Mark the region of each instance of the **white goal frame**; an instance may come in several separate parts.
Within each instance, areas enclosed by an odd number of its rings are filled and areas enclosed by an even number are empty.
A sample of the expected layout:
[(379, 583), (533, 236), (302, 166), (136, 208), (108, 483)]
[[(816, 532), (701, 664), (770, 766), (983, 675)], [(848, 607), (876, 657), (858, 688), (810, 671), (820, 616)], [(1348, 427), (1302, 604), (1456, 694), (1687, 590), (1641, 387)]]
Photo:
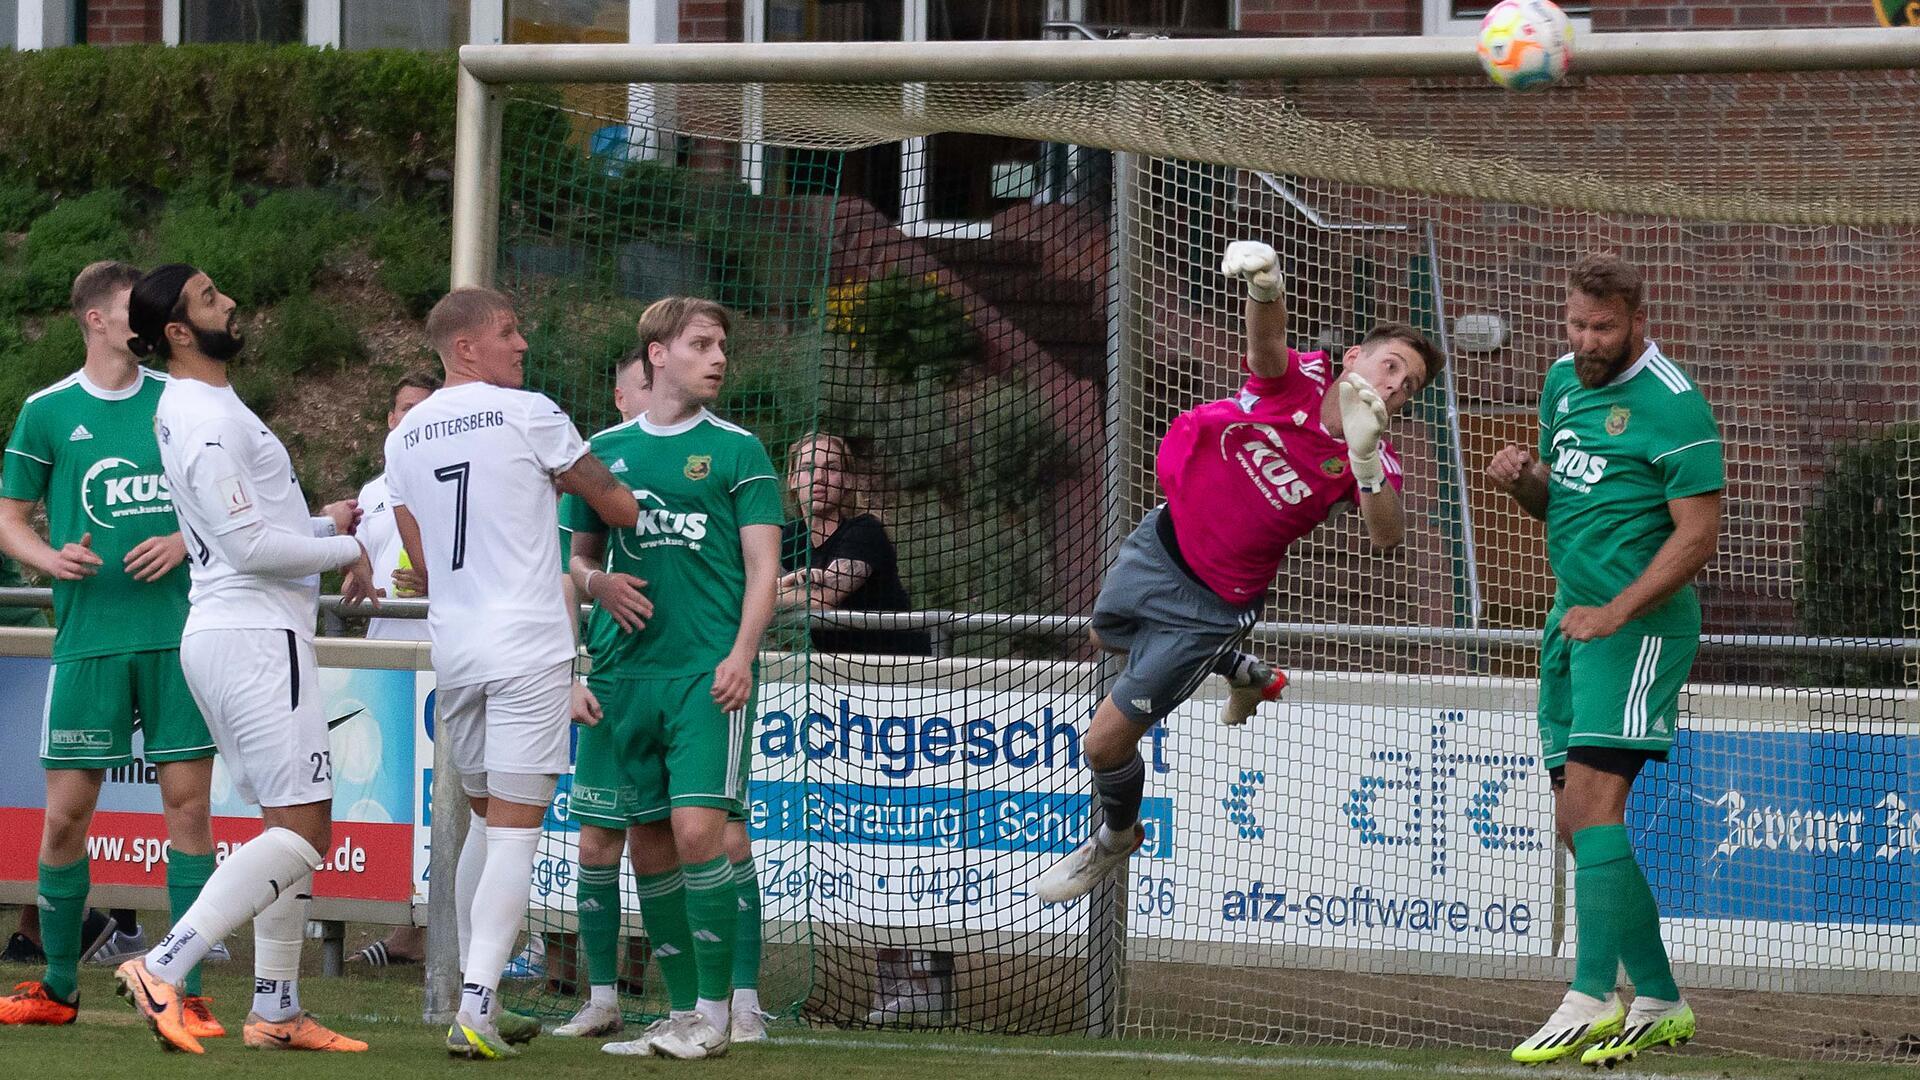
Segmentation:
[[(504, 90), (509, 84), (556, 83), (822, 84), (827, 83), (1055, 83), (1076, 81), (1273, 79), (1316, 77), (1460, 77), (1480, 74), (1472, 38), (1456, 36), (1409, 37), (1083, 41), (734, 43), (650, 45), (465, 45), (459, 52), (452, 206), (451, 285), (491, 286), (497, 264)], [(1581, 40), (1573, 75), (1655, 75), (1920, 68), (1920, 29), (1862, 28), (1596, 34)], [(451, 881), (467, 821), (456, 784), (441, 782), (433, 793), (432, 880)], [(444, 1023), (458, 1003), (457, 945), (451, 932), (429, 933), (426, 1018)], [(1125, 333), (1110, 347), (1111, 410), (1128, 391)], [(428, 926), (451, 929), (455, 924), (452, 889), (432, 889)], [(1378, 638), (1417, 637), (1426, 627), (1369, 627), (1365, 633)], [(435, 774), (451, 778), (451, 764), (442, 742), (435, 748)], [(1094, 952), (1116, 963), (1119, 942), (1093, 943)], [(1107, 468), (1118, 468), (1130, 458), (1125, 447), (1115, 447)], [(1874, 641), (1867, 646), (1909, 651), (1911, 641)], [(1096, 1030), (1113, 1031), (1097, 1019), (1112, 1013), (1095, 1006)], [(1124, 265), (1130, 254), (1122, 242), (1113, 256)], [(1787, 645), (1818, 649), (1822, 643), (1809, 639)], [(1752, 645), (1783, 645), (1783, 640), (1754, 640)]]

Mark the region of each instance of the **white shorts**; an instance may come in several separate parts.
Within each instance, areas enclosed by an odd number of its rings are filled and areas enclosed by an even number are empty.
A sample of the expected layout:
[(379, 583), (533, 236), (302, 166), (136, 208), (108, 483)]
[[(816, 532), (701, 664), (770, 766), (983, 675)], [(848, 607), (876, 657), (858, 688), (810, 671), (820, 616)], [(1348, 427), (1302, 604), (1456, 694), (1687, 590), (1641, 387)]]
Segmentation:
[(436, 737), (450, 738), (453, 761), (467, 795), (486, 796), (486, 775), (490, 772), (558, 775), (568, 772), (572, 665), (570, 658), (542, 672), (458, 687), (442, 688), (436, 691)]
[(312, 644), (290, 630), (208, 629), (184, 635), (179, 658), (189, 688), (202, 713), (236, 792), (247, 802), (264, 807), (284, 807), (332, 801), (333, 794), (330, 738), (319, 695), (317, 665)]

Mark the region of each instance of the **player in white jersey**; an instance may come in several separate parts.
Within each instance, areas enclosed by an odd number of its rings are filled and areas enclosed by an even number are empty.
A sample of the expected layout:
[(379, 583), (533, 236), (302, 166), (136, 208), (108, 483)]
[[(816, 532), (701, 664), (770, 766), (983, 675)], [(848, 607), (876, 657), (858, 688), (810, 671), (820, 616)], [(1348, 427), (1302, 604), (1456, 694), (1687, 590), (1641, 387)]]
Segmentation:
[(155, 426), (167, 482), (187, 546), (191, 575), (190, 608), (181, 643), (181, 666), (237, 792), (261, 808), (264, 831), (221, 862), (194, 903), (152, 951), (119, 966), (121, 989), (164, 1046), (200, 1054), (203, 1048), (183, 1024), (179, 983), (210, 948), (244, 920), (255, 920), (257, 992), (244, 1031), (247, 1046), (357, 1052), (367, 1045), (327, 1030), (299, 1007), (296, 980), (312, 876), (331, 840), (331, 764), (327, 725), (315, 692), (318, 673), (312, 644), (320, 572), (347, 568), (346, 595), (371, 596), (370, 564), (352, 530), (359, 512), (351, 501), (328, 505), (320, 517), (311, 516), (284, 446), (237, 396), (228, 381), (228, 366), (243, 346), (234, 316), (235, 303), (194, 267), (172, 263), (148, 273), (132, 289), (129, 320), (134, 353), (168, 360), (171, 379), (156, 408)]
[[(401, 594), (394, 589), (393, 577), (395, 570), (407, 566), (404, 549), (394, 517), (385, 472), (367, 481), (359, 491), (357, 501), (363, 516), (356, 535), (366, 547), (373, 566), (375, 587), (393, 597)], [(435, 373), (423, 369), (406, 372), (394, 385), (387, 419), (389, 431), (393, 430), (410, 411), (441, 387), (441, 377)], [(376, 618), (368, 621), (367, 639), (427, 641), (428, 633), (425, 619)]]
[[(356, 497), (363, 516), (355, 534), (367, 549), (374, 572), (374, 586), (388, 596), (412, 596), (407, 592), (394, 587), (393, 572), (407, 565), (389, 499), (385, 472), (366, 481)], [(372, 967), (421, 962), (424, 958), (425, 928), (406, 925), (393, 928), (385, 937), (363, 948), (351, 958)], [(412, 408), (441, 386), (441, 376), (427, 369), (414, 369), (402, 375), (392, 387), (387, 423), (390, 432)], [(370, 618), (365, 636), (370, 640), (427, 641), (428, 635), (425, 619)]]
[(429, 631), (435, 667), (438, 737), (451, 740), (454, 763), (475, 814), (454, 882), (461, 919), (463, 990), (460, 1009), (447, 1038), (450, 1054), (489, 1059), (512, 1055), (495, 997), (500, 975), (524, 919), (540, 827), (559, 775), (570, 767), (568, 725), (574, 702), (575, 617), (558, 579), (557, 491), (576, 494), (612, 523), (628, 528), (639, 519), (634, 495), (592, 455), (569, 418), (546, 396), (521, 389), (526, 345), (507, 297), (488, 289), (461, 288), (441, 300), (428, 317), (427, 332), (446, 369), (446, 385), (403, 418), (386, 442), (388, 493), (410, 559), (430, 590)]

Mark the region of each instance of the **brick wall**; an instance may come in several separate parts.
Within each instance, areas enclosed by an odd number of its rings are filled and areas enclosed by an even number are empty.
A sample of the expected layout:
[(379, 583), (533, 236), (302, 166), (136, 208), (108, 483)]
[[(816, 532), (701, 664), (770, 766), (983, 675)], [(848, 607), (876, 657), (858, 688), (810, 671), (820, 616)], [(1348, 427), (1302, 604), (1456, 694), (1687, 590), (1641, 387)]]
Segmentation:
[(722, 42), (744, 40), (742, 20), (745, 0), (681, 0), (680, 23), (680, 41), (685, 42)]
[(96, 45), (113, 45), (139, 43), (158, 43), (161, 39), (161, 0), (86, 0), (85, 42)]
[(1796, 0), (1786, 3), (1761, 3), (1737, 0), (1602, 0), (1594, 5), (1592, 21), (1596, 32), (1646, 30), (1712, 30), (1877, 25), (1872, 3), (1867, 0)]
[(1369, 2), (1365, 0), (1244, 0), (1241, 4), (1241, 30), (1249, 34), (1308, 36), (1416, 35), (1421, 33), (1422, 7), (1420, 0), (1391, 0), (1387, 2)]

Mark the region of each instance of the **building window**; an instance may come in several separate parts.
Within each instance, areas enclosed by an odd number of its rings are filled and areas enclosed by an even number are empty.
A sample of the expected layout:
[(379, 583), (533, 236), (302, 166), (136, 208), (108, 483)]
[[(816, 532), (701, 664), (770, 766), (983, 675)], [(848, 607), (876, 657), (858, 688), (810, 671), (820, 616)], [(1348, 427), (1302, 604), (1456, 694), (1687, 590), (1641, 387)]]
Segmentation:
[(0, 0), (0, 48), (17, 48), (18, 18), (17, 0)]
[(510, 43), (626, 43), (629, 39), (629, 5), (627, 0), (508, 0), (506, 12), (506, 41)]
[[(1490, 0), (1481, 0), (1481, 2), (1460, 2), (1460, 0), (1449, 0), (1449, 18), (1479, 20), (1494, 6)], [(1558, 4), (1569, 17), (1578, 18), (1590, 17), (1592, 5), (1588, 3), (1567, 2)]]
[(343, 44), (345, 48), (399, 48), (429, 50), (452, 48), (468, 42), (470, 0), (414, 0), (410, 3), (396, 4), (389, 0), (342, 0)]
[(1093, 26), (1134, 30), (1147, 33), (1162, 32), (1176, 35), (1182, 32), (1226, 31), (1232, 28), (1234, 0), (1084, 0), (1084, 22)]
[(185, 43), (303, 43), (306, 37), (304, 0), (185, 0), (182, 4), (181, 40)]
[(901, 41), (902, 6), (897, 0), (767, 0), (764, 39), (771, 42)]

